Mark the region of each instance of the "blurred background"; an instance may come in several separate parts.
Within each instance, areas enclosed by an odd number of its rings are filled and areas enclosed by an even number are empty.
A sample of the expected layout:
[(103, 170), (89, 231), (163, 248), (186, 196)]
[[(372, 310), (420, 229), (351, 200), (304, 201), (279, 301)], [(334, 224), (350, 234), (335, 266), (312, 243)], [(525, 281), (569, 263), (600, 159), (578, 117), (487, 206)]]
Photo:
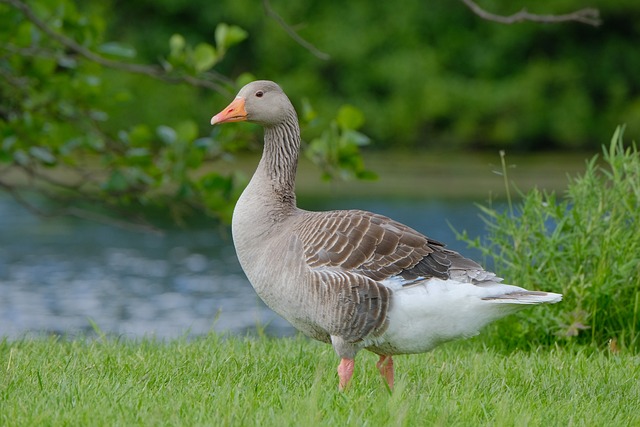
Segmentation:
[(481, 19), (459, 0), (377, 2), (154, 0), (122, 1), (0, 0), (0, 335), (91, 333), (96, 326), (106, 332), (133, 336), (154, 335), (162, 337), (204, 334), (211, 330), (245, 333), (262, 327), (276, 335), (292, 334), (292, 328), (261, 305), (236, 262), (228, 226), (234, 202), (257, 164), (262, 136), (258, 127), (242, 124), (211, 129), (208, 119), (229, 103), (241, 85), (255, 78), (276, 80), (290, 96), (301, 118), (304, 150), (298, 185), (301, 206), (308, 209), (362, 208), (386, 214), (483, 262), (456, 234), (465, 230), (470, 237), (483, 236), (484, 224), (475, 203), (503, 206), (510, 182), (523, 191), (534, 187), (562, 193), (569, 178), (583, 171), (585, 160), (601, 150), (620, 123), (632, 139), (640, 133), (640, 4), (631, 0), (599, 1), (483, 1), (481, 7), (506, 16), (523, 8), (539, 14), (562, 14), (586, 7), (598, 8), (603, 23), (599, 27), (573, 22), (554, 24), (528, 22), (506, 25)]
[[(559, 24), (522, 23), (514, 25), (502, 25), (478, 18), (460, 1), (404, 0), (399, 4), (361, 1), (341, 2), (302, 1), (294, 3), (272, 0), (269, 5), (297, 32), (330, 58), (326, 60), (316, 57), (290, 37), (275, 20), (266, 15), (262, 2), (251, 0), (229, 2), (158, 0), (114, 1), (106, 24), (111, 37), (136, 47), (139, 56), (151, 62), (167, 52), (167, 39), (178, 32), (191, 42), (212, 41), (215, 26), (221, 22), (238, 25), (249, 34), (215, 69), (234, 79), (247, 71), (259, 78), (278, 80), (299, 106), (304, 97), (327, 119), (345, 101), (362, 110), (367, 119), (363, 130), (373, 139), (375, 148), (448, 149), (577, 150), (598, 151), (619, 123), (626, 123), (629, 135), (637, 135), (640, 130), (640, 92), (639, 65), (640, 5), (630, 0), (600, 1), (571, 0), (555, 1), (485, 1), (480, 4), (492, 12), (510, 14), (523, 8), (543, 14), (565, 13), (589, 6), (599, 9), (603, 25), (596, 27), (574, 22)], [(134, 113), (148, 123), (160, 122), (160, 117), (187, 111), (206, 129), (207, 119), (227, 98), (201, 98), (153, 89), (153, 98), (147, 98), (149, 87), (139, 86), (135, 102), (124, 103), (118, 109), (125, 118)], [(141, 108), (138, 103), (146, 98), (155, 108)], [(172, 102), (158, 102), (172, 97)]]

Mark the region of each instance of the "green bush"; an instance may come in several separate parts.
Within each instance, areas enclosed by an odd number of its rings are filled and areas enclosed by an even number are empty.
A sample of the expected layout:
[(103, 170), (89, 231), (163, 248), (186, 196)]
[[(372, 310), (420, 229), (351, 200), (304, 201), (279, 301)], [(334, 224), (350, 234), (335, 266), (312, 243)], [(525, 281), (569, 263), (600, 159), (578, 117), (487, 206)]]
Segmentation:
[(518, 345), (551, 343), (559, 338), (600, 346), (615, 340), (619, 346), (637, 350), (640, 346), (640, 155), (635, 144), (628, 148), (624, 147), (622, 138), (623, 130), (619, 128), (615, 133), (609, 147), (605, 147), (602, 158), (594, 157), (587, 164), (583, 175), (570, 180), (564, 197), (535, 190), (525, 193), (515, 207), (510, 204), (507, 209), (483, 206), (482, 211), (488, 226), (487, 241), (471, 240), (463, 234), (462, 238), (493, 260), (498, 274), (504, 277), (506, 282), (533, 289), (561, 292), (564, 296), (563, 302), (551, 308), (522, 311), (517, 322), (512, 318), (495, 325), (493, 332), (512, 344)]

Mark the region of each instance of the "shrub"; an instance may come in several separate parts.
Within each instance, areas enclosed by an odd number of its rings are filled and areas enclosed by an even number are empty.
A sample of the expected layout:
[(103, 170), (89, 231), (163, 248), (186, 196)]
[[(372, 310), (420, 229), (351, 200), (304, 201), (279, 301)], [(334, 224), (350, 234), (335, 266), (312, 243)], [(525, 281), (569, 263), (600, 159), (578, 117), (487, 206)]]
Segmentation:
[(608, 148), (604, 146), (602, 159), (596, 156), (587, 162), (585, 174), (570, 180), (564, 197), (536, 190), (525, 193), (515, 207), (509, 202), (507, 209), (480, 206), (489, 231), (485, 241), (471, 240), (463, 234), (462, 238), (494, 262), (496, 270), (507, 282), (534, 289), (561, 292), (564, 296), (563, 302), (549, 309), (527, 310), (518, 314), (518, 322), (512, 317), (494, 326), (493, 333), (511, 337), (506, 342), (520, 346), (538, 345), (555, 341), (557, 337), (598, 346), (609, 344), (636, 350), (640, 348), (639, 330), (640, 312), (640, 158), (636, 144), (625, 148), (623, 142), (623, 129), (618, 127)]

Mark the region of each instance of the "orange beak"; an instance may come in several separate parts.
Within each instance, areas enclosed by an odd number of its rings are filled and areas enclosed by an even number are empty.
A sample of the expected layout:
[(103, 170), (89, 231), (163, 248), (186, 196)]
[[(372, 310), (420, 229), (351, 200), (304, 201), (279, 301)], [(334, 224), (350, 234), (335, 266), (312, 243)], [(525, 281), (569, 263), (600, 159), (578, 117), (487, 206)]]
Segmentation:
[(245, 99), (241, 97), (236, 97), (226, 108), (219, 113), (212, 117), (211, 122), (212, 125), (223, 123), (243, 121), (247, 120), (247, 114), (245, 110)]

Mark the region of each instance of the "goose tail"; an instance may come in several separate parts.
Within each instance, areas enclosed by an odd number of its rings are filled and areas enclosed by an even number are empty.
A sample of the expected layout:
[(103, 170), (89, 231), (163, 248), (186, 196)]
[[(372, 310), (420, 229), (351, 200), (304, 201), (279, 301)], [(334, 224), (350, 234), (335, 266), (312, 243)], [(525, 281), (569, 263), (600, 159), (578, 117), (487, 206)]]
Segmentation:
[(533, 305), (549, 303), (551, 304), (559, 302), (562, 300), (562, 294), (549, 292), (533, 291), (528, 291), (525, 290), (521, 291), (512, 292), (496, 296), (482, 298), (483, 300), (501, 304), (512, 304)]

